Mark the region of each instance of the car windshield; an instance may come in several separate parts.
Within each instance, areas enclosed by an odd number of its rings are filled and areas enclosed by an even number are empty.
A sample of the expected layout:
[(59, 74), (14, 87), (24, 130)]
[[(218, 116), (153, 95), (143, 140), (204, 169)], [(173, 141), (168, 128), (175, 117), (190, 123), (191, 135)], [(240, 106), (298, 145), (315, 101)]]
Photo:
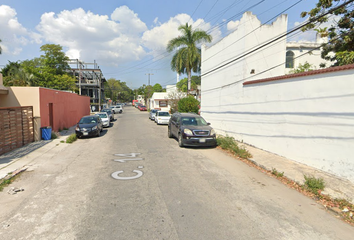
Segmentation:
[(169, 116), (171, 115), (167, 112), (159, 112), (158, 115), (161, 116)]
[(158, 111), (154, 109), (153, 110), (152, 108), (151, 113), (156, 113)]
[(101, 118), (107, 118), (107, 115), (105, 114), (96, 114)]
[(95, 117), (89, 117), (85, 118), (82, 118), (79, 122), (79, 124), (84, 124), (97, 123), (97, 121)]
[(181, 124), (184, 125), (190, 125), (199, 126), (203, 126), (207, 125), (207, 122), (201, 117), (182, 117), (181, 120)]

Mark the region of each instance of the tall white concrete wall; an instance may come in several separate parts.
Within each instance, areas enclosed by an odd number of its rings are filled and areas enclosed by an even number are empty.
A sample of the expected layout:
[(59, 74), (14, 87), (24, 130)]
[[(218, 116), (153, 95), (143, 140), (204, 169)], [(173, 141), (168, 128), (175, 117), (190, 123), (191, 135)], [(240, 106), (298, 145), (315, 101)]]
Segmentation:
[[(287, 31), (287, 16), (280, 16), (273, 24), (260, 27), (260, 23), (256, 17), (250, 13), (246, 13), (242, 18), (237, 30), (209, 48), (202, 46), (201, 89), (201, 114), (215, 129), (220, 134), (232, 136), (238, 140), (286, 157), (295, 161), (303, 163), (348, 179), (354, 182), (354, 79), (354, 66), (349, 70), (336, 71), (318, 70), (316, 75), (308, 73), (296, 78), (283, 77), (283, 80), (244, 85), (243, 83), (252, 80), (270, 78), (284, 75), (285, 69), (286, 43), (285, 39), (223, 67), (216, 68), (276, 37)], [(272, 70), (264, 72), (267, 68)], [(278, 65), (281, 67), (271, 68)]]
[[(338, 71), (318, 70), (319, 74), (312, 75), (308, 73), (296, 78), (285, 78), (280, 80), (244, 85), (241, 82), (235, 86), (208, 92), (202, 96), (202, 116), (206, 118), (219, 133), (235, 137), (236, 139), (277, 154), (350, 180), (354, 182), (354, 64), (344, 70)], [(203, 86), (208, 89), (208, 82)], [(203, 99), (208, 99), (204, 105)]]

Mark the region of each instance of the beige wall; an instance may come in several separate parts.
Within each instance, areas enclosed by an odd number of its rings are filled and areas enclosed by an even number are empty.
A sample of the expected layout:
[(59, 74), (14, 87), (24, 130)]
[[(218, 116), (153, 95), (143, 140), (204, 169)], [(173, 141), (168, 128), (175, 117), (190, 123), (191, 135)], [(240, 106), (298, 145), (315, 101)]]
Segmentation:
[(34, 133), (35, 141), (41, 140), (40, 139), (40, 128), (41, 124), (40, 119), (40, 110), (39, 87), (8, 87), (9, 91), (7, 95), (0, 95), (0, 107), (12, 107), (29, 106), (33, 106), (34, 128)]

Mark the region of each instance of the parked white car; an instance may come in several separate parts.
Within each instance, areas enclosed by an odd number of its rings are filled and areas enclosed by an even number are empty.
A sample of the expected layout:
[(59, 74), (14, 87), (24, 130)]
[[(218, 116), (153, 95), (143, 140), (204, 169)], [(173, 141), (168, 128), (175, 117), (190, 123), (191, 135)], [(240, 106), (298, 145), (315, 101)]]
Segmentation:
[(110, 118), (107, 112), (101, 112), (94, 114), (98, 116), (101, 118), (103, 127), (110, 127)]
[(111, 106), (112, 111), (115, 113), (122, 113), (123, 111), (123, 109), (121, 105), (117, 105), (115, 106)]
[(155, 121), (158, 125), (161, 124), (168, 124), (171, 117), (170, 113), (166, 111), (157, 111), (155, 117)]

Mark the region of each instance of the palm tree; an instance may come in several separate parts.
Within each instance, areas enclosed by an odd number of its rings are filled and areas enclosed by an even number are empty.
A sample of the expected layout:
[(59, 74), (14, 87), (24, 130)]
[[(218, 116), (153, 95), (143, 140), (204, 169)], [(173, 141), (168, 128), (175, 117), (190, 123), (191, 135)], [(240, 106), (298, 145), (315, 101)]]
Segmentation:
[[(0, 45), (0, 55), (2, 53), (2, 49)], [(1, 38), (0, 40), (0, 44), (2, 42)]]
[(192, 30), (192, 25), (188, 25), (188, 22), (184, 25), (180, 25), (178, 29), (182, 32), (182, 36), (177, 37), (169, 41), (167, 47), (167, 51), (170, 52), (177, 48), (178, 49), (172, 59), (171, 64), (171, 69), (176, 72), (180, 74), (187, 73), (188, 77), (188, 94), (191, 88), (191, 71), (195, 72), (199, 72), (201, 63), (201, 50), (196, 45), (202, 42), (211, 42), (213, 37), (202, 30)]

